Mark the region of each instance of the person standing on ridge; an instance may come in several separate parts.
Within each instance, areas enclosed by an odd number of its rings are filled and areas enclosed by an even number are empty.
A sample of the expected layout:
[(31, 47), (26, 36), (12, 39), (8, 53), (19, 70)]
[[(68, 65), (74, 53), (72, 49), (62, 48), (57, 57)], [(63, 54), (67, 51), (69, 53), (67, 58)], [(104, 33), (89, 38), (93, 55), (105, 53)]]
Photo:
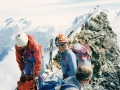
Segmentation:
[(82, 23), (81, 30), (85, 30), (85, 25), (83, 24)]
[(77, 65), (76, 61), (76, 57), (74, 53), (73, 53), (71, 49), (68, 48), (68, 41), (67, 37), (63, 34), (58, 34), (55, 39), (55, 44), (58, 48), (59, 49), (58, 54), (59, 54), (61, 59), (60, 58), (62, 70), (63, 75), (63, 79), (64, 79), (70, 76), (75, 76), (76, 72)]
[(16, 53), (15, 51), (16, 55), (16, 60), (20, 69), (21, 73), (21, 80), (22, 78), (22, 77), (27, 76), (28, 76), (32, 75), (33, 77), (33, 81), (36, 82), (38, 81), (38, 78), (39, 74), (43, 72), (42, 69), (43, 71), (42, 58), (42, 46), (36, 42), (33, 36), (25, 34), (26, 33), (21, 32), (19, 33), (15, 36), (15, 43), (16, 43), (15, 47)]

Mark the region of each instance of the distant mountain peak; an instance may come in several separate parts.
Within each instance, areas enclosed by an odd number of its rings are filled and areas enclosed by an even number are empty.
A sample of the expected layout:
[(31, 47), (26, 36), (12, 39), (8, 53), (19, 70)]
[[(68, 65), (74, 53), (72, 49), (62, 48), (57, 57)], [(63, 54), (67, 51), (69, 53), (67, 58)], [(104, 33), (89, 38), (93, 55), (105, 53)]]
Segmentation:
[(6, 22), (8, 22), (14, 19), (11, 18), (9, 18), (4, 21)]
[(10, 18), (6, 19), (5, 23), (6, 21), (6, 26), (10, 25), (13, 21), (13, 19), (11, 18)]

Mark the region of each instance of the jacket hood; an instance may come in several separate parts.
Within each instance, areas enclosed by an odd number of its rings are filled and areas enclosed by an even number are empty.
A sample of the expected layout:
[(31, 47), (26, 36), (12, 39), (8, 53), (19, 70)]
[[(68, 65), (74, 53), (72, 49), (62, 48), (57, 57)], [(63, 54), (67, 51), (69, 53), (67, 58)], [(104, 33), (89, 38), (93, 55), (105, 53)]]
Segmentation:
[(78, 80), (73, 76), (74, 77), (69, 77), (63, 80), (62, 84), (65, 85), (70, 85), (74, 87), (79, 89), (80, 90), (81, 90), (81, 86)]

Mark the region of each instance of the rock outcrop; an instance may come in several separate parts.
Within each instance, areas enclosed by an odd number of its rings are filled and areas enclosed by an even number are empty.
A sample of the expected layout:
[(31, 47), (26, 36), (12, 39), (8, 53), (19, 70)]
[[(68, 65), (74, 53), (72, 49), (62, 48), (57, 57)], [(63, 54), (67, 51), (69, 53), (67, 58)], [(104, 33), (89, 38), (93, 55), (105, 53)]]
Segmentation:
[(83, 88), (86, 90), (120, 90), (120, 56), (120, 50), (118, 46), (117, 40), (117, 36), (116, 35), (113, 31), (110, 25), (109, 24), (109, 20), (108, 22), (107, 16), (104, 12), (100, 12), (99, 14), (93, 17), (85, 24), (85, 28), (75, 35), (74, 37), (70, 38), (69, 39), (70, 42), (68, 43), (72, 44), (77, 42), (86, 44), (90, 49), (92, 53), (92, 64), (94, 72), (93, 75), (93, 84), (91, 86), (85, 87)]

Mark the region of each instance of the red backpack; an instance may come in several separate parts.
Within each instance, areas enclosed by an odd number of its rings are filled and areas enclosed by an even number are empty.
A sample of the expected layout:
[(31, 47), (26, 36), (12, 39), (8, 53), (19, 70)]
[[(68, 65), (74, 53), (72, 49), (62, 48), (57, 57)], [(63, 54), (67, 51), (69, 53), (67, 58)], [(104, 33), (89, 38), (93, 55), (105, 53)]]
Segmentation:
[(35, 82), (34, 84), (33, 78), (33, 75), (28, 75), (30, 76), (24, 76), (19, 79), (21, 80), (17, 82), (18, 86), (15, 90), (37, 90), (37, 86)]
[(71, 48), (72, 50), (75, 54), (77, 58), (77, 65), (80, 63), (82, 63), (88, 66), (91, 66), (91, 54), (89, 49), (86, 45), (77, 43), (75, 45), (74, 43), (72, 47)]

